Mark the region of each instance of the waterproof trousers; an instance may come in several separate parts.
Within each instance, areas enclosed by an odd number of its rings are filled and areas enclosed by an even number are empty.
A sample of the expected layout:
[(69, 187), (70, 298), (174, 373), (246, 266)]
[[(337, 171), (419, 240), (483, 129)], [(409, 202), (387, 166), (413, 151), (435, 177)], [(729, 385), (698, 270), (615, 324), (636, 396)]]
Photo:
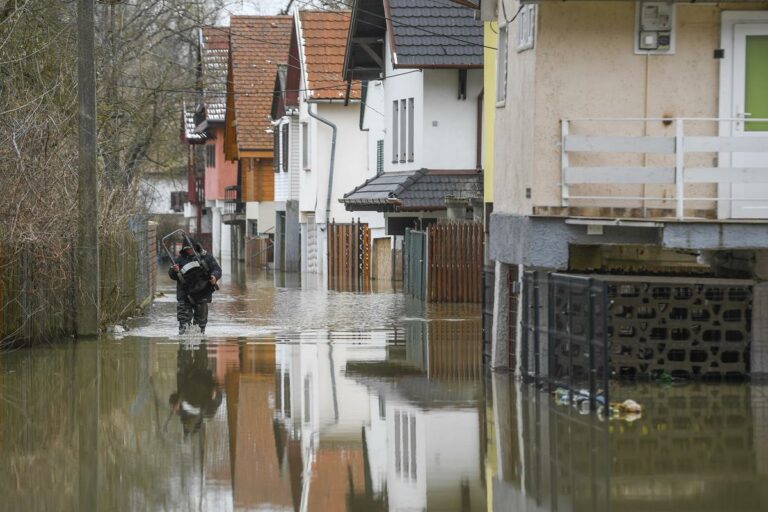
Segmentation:
[(208, 315), (208, 303), (205, 302), (193, 304), (186, 301), (179, 301), (177, 304), (177, 319), (181, 327), (193, 323), (198, 325), (203, 331), (207, 323)]

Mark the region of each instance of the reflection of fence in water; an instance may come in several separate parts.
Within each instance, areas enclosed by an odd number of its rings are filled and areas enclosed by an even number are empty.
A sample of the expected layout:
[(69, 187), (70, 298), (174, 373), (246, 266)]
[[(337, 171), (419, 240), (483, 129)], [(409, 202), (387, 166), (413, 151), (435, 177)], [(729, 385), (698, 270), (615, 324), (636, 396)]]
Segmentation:
[[(622, 387), (615, 391), (623, 397), (631, 397), (643, 404), (643, 417), (635, 422), (601, 420), (593, 415), (581, 416), (575, 407), (554, 404), (548, 395), (528, 386), (522, 386), (517, 417), (511, 421), (520, 428), (520, 435), (504, 437), (511, 447), (501, 449), (500, 453), (520, 453), (522, 473), (515, 479), (528, 497), (536, 500), (542, 510), (651, 510), (663, 504), (693, 510), (758, 510), (765, 504), (761, 489), (767, 471), (763, 462), (768, 454), (768, 443), (763, 441), (765, 433), (756, 431), (768, 416), (768, 403), (763, 388), (749, 385), (697, 384), (663, 387), (654, 384)], [(741, 489), (737, 497), (733, 492), (734, 488)]]

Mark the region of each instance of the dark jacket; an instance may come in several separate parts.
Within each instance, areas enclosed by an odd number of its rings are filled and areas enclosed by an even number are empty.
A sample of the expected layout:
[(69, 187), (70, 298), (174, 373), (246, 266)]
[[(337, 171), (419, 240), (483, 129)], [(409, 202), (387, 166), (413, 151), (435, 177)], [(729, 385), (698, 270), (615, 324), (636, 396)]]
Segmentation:
[[(194, 287), (194, 279), (184, 279), (184, 285), (180, 280), (178, 274), (169, 268), (168, 273), (169, 277), (177, 282), (176, 297), (178, 301), (185, 301), (190, 302), (191, 295), (191, 302), (211, 302), (214, 287), (209, 283), (200, 290), (193, 290), (189, 288)], [(207, 272), (203, 271), (203, 277), (207, 282), (211, 275), (215, 276), (218, 282), (222, 276), (222, 270), (215, 258), (207, 252), (204, 251), (200, 253), (200, 258), (207, 268)], [(195, 254), (187, 255), (181, 252), (176, 259), (176, 263), (183, 268), (188, 264), (196, 261)]]

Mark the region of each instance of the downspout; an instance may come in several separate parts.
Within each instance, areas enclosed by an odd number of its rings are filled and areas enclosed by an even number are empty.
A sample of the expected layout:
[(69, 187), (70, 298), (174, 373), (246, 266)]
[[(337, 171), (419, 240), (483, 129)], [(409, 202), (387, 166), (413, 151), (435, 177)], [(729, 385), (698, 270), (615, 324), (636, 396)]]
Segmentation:
[(332, 142), (330, 160), (330, 164), (328, 182), (328, 188), (326, 204), (326, 227), (330, 222), (331, 199), (332, 191), (333, 179), (335, 160), (335, 156), (337, 132), (337, 128), (335, 124), (313, 112), (311, 103), (309, 103), (307, 109), (309, 116), (316, 119), (322, 123), (328, 126), (332, 129)]

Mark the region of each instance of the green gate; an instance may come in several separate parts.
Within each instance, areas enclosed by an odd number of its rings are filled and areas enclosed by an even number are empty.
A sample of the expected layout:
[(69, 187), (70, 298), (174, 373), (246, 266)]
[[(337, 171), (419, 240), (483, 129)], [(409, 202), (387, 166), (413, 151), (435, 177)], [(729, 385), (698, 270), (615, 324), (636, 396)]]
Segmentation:
[(404, 240), (403, 256), (403, 273), (404, 291), (409, 294), (418, 299), (425, 300), (426, 296), (426, 233), (422, 231), (418, 231), (406, 229)]

